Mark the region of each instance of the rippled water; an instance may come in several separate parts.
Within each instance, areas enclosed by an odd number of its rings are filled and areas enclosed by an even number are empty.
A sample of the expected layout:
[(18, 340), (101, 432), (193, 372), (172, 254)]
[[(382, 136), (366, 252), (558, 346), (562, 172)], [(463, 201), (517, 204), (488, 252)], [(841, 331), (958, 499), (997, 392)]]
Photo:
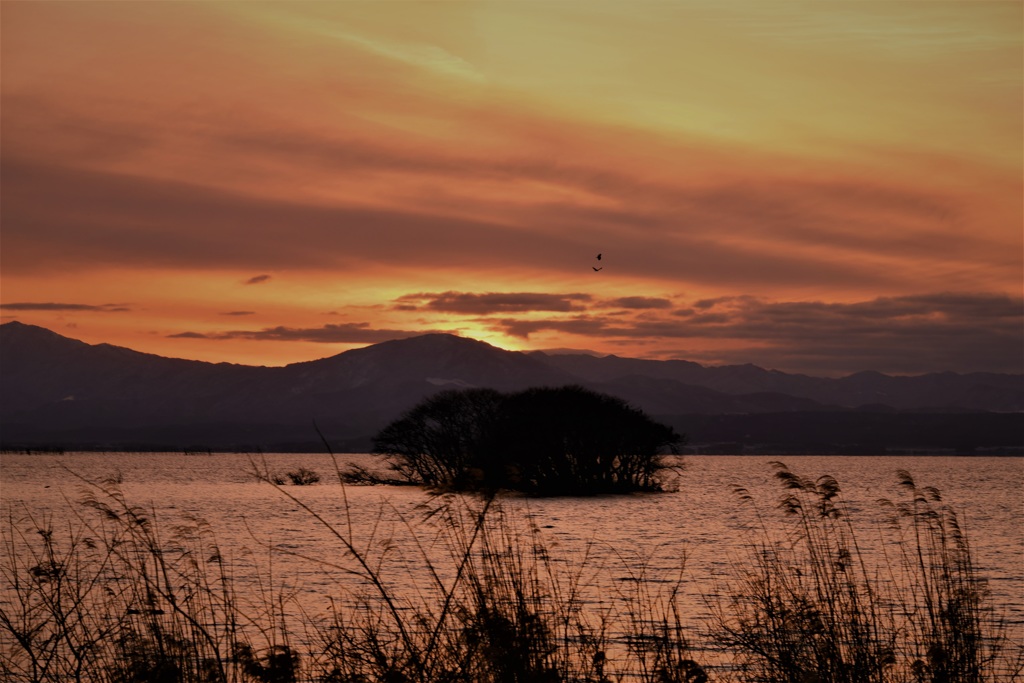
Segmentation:
[[(774, 507), (781, 492), (769, 462), (775, 458), (756, 456), (687, 456), (676, 492), (654, 495), (613, 496), (578, 499), (506, 499), (503, 507), (545, 544), (554, 564), (570, 572), (578, 571), (604, 597), (617, 595), (642, 566), (653, 580), (674, 580), (685, 557), (684, 589), (689, 610), (698, 617), (719, 584), (747, 561), (747, 529), (754, 521), (754, 508), (740, 503), (731, 486), (745, 487), (770, 525), (781, 524)], [(341, 545), (322, 524), (277, 489), (252, 477), (252, 457), (243, 455), (103, 454), (74, 453), (65, 455), (4, 454), (0, 460), (0, 494), (5, 515), (52, 514), (58, 520), (70, 514), (82, 494), (83, 482), (76, 475), (94, 481), (115, 477), (129, 502), (152, 507), (163, 529), (194, 515), (208, 521), (226, 558), (271, 557), (274, 582), (296, 594), (310, 612), (316, 613), (352, 579), (308, 559), (342, 562)], [(1020, 458), (792, 456), (782, 458), (793, 472), (812, 479), (827, 473), (839, 481), (867, 554), (880, 552), (879, 530), (883, 520), (878, 498), (897, 498), (896, 470), (908, 470), (920, 486), (935, 486), (958, 514), (973, 548), (977, 569), (989, 582), (993, 599), (1014, 626), (1017, 641), (1024, 628), (1024, 461)], [(444, 544), (435, 541), (444, 531), (425, 519), (425, 510), (439, 503), (415, 487), (340, 486), (328, 456), (317, 454), (271, 454), (258, 456), (261, 466), (282, 473), (306, 466), (324, 477), (317, 485), (283, 488), (319, 513), (326, 522), (347, 533), (350, 523), (355, 543), (372, 554), (386, 544), (391, 548), (389, 576), (400, 586), (425, 580), (423, 553), (444, 570)], [(368, 455), (340, 455), (337, 460), (379, 468), (380, 461)], [(236, 578), (244, 585), (251, 577), (241, 570)]]

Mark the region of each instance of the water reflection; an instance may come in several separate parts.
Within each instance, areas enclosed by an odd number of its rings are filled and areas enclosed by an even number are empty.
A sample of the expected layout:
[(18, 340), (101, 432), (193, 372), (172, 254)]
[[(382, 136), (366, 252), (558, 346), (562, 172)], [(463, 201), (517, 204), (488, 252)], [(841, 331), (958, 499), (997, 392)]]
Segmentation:
[[(246, 586), (272, 566), (274, 579), (310, 613), (324, 612), (341, 593), (363, 589), (361, 579), (332, 568), (345, 560), (337, 538), (302, 507), (308, 504), (327, 524), (351, 533), (351, 541), (369, 555), (382, 558), (383, 573), (400, 590), (426, 590), (435, 578), (425, 573), (428, 563), (438, 569), (442, 583), (454, 580), (449, 531), (426, 514), (440, 503), (419, 489), (408, 487), (342, 487), (333, 475), (330, 458), (319, 454), (268, 454), (256, 463), (281, 473), (307, 467), (323, 476), (318, 485), (285, 487), (298, 503), (252, 477), (253, 458), (242, 455), (112, 454), (26, 455), (4, 454), (0, 466), (4, 512), (24, 510), (65, 519), (82, 492), (82, 480), (115, 480), (130, 502), (151, 507), (164, 529), (195, 517), (206, 520), (224, 556), (236, 564), (236, 580)], [(749, 562), (749, 531), (760, 524), (756, 511), (771, 525), (782, 524), (774, 508), (780, 492), (766, 456), (689, 456), (684, 459), (677, 492), (579, 499), (506, 497), (501, 504), (515, 531), (541, 546), (550, 562), (588, 587), (591, 604), (626, 602), (641, 577), (654, 586), (673, 583), (682, 569), (682, 603), (697, 625), (737, 568)], [(827, 473), (838, 479), (867, 557), (883, 552), (884, 511), (877, 499), (897, 497), (896, 470), (909, 470), (920, 484), (941, 488), (944, 501), (956, 509), (972, 546), (978, 572), (988, 579), (994, 602), (1005, 611), (1020, 643), (1024, 625), (1024, 499), (1024, 459), (1006, 458), (801, 456), (784, 458), (792, 470), (811, 478)], [(368, 455), (343, 455), (338, 461), (379, 468), (380, 462)], [(733, 492), (733, 484), (746, 488), (757, 505), (744, 505)]]

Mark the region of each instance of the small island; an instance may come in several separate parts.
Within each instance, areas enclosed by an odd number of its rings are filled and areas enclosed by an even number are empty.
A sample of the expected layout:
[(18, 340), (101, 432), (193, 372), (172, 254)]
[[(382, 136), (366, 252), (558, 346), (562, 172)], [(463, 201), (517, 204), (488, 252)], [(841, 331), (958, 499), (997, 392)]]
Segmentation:
[(669, 427), (655, 421), (622, 399), (573, 385), (555, 388), (543, 387), (507, 394), (490, 389), (449, 390), (429, 397), (380, 431), (374, 439), (373, 452), (389, 457), (391, 468), (402, 481), (445, 491), (481, 491), (512, 490), (534, 495), (587, 495), (665, 490), (663, 473), (668, 467), (660, 456), (676, 452), (685, 439)]

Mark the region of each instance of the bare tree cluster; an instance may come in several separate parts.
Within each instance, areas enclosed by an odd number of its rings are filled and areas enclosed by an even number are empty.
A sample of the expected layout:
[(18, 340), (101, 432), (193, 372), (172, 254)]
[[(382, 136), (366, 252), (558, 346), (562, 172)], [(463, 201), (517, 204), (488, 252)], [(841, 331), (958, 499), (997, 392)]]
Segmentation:
[(620, 399), (576, 386), (535, 388), (507, 395), (490, 389), (446, 391), (425, 400), (379, 432), (374, 441), (374, 452), (390, 456), (393, 469), (405, 480), (445, 490), (509, 489), (542, 495), (566, 495), (661, 490), (660, 472), (666, 468), (660, 455), (676, 451), (683, 438), (669, 427), (658, 423)]

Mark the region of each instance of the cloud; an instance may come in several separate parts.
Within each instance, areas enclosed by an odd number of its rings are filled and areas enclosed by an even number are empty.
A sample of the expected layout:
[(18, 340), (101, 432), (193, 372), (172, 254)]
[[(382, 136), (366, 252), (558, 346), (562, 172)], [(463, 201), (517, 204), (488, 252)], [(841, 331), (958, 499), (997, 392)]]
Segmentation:
[(270, 280), (271, 276), (267, 274), (262, 274), (250, 278), (243, 283), (247, 285), (261, 284), (266, 282)]
[(328, 324), (314, 328), (300, 328), (279, 326), (257, 330), (239, 330), (211, 333), (183, 332), (167, 336), (171, 338), (189, 338), (219, 340), (288, 341), (326, 343), (373, 344), (380, 342), (411, 337), (430, 333), (430, 330), (408, 330), (378, 329), (371, 327), (369, 323), (346, 323), (342, 324)]
[(858, 302), (787, 301), (778, 303), (750, 296), (724, 297), (699, 301), (661, 316), (629, 319), (598, 314), (532, 320), (505, 318), (493, 322), (496, 328), (523, 339), (540, 332), (555, 332), (602, 339), (648, 341), (659, 347), (661, 356), (687, 357), (671, 351), (680, 342), (689, 342), (686, 354), (690, 359), (734, 363), (751, 362), (771, 368), (823, 374), (871, 369), (897, 373), (921, 373), (943, 368), (966, 368), (981, 371), (1024, 373), (1024, 298), (990, 293), (935, 293), (929, 294), (879, 298)]
[(533, 311), (564, 312), (584, 310), (581, 302), (589, 302), (592, 297), (584, 293), (556, 294), (520, 292), (506, 293), (472, 293), (448, 291), (443, 293), (424, 293), (404, 295), (397, 300), (399, 306), (405, 308), (422, 306), (435, 311), (474, 315), (516, 312), (523, 313)]
[(228, 316), (244, 316), (255, 315), (255, 311), (229, 311), (227, 312), (223, 312), (219, 315)]
[(941, 331), (945, 334), (975, 334), (998, 329), (1010, 329), (1024, 321), (1024, 299), (1002, 294), (952, 293), (931, 294), (876, 298), (868, 301), (848, 303), (830, 303), (818, 301), (772, 302), (748, 296), (721, 298), (696, 302), (694, 306), (704, 312), (687, 317), (685, 325), (699, 335), (702, 327), (717, 335), (717, 325), (724, 324), (730, 336), (742, 335), (749, 338), (769, 338), (785, 334), (788, 329), (819, 328), (818, 336), (832, 329), (838, 334), (865, 333), (892, 335), (930, 331)]
[(663, 298), (658, 298), (633, 296), (610, 300), (602, 303), (608, 306), (639, 310), (646, 309), (661, 309), (670, 308), (672, 304), (670, 300)]
[(48, 302), (42, 303), (32, 302), (10, 303), (0, 304), (0, 309), (18, 311), (42, 311), (57, 312), (61, 311), (74, 312), (80, 311), (97, 312), (128, 312), (133, 309), (124, 304), (108, 304), (96, 305)]
[(194, 271), (273, 266), (307, 270), (387, 264), (393, 267), (432, 268), (497, 265), (529, 262), (537, 269), (560, 263), (568, 250), (580, 250), (573, 239), (565, 235), (536, 235), (528, 241), (514, 226), (479, 219), (374, 207), (307, 204), (242, 194), (182, 183), (82, 170), (63, 169), (17, 162), (4, 162), (4, 234), (3, 269), (7, 272), (54, 274), (115, 266), (180, 268)]
[[(906, 71), (824, 82), (778, 52), (757, 66), (791, 74), (785, 93), (751, 79), (750, 64), (725, 61), (712, 80), (650, 61), (645, 69), (624, 68), (615, 53), (656, 36), (649, 57), (713, 45), (715, 21), (686, 22), (702, 41), (678, 41), (678, 31), (632, 33), (620, 17), (589, 14), (547, 43), (535, 30), (544, 14), (446, 10), (435, 4), (401, 15), (319, 7), (311, 11), (201, 5), (145, 6), (146, 22), (130, 11), (89, 2), (54, 10), (45, 3), (19, 3), (11, 8), (3, 85), (3, 274), (10, 292), (75, 292), (79, 300), (103, 300), (84, 287), (117, 270), (152, 273), (189, 285), (144, 302), (150, 314), (195, 303), (193, 287), (208, 292), (210, 309), (241, 318), (250, 302), (224, 299), (223, 276), (256, 285), (287, 269), (290, 284), (312, 291), (325, 272), (342, 273), (351, 290), (330, 300), (348, 316), (394, 332), (468, 315), (465, 330), (490, 325), (519, 336), (562, 331), (607, 345), (630, 344), (668, 354), (692, 351), (717, 362), (748, 353), (788, 368), (847, 351), (850, 365), (877, 354), (896, 363), (919, 343), (921, 359), (944, 348), (977, 366), (990, 339), (995, 368), (1021, 336), (1003, 301), (968, 294), (909, 296), (936, 290), (1017, 292), (1024, 267), (1019, 174), (1020, 127), (1005, 104), (1019, 95), (1019, 59), (1002, 60), (993, 91), (993, 53), (964, 72), (949, 70), (939, 89)], [(427, 293), (393, 300), (386, 323), (350, 299), (372, 290), (391, 300), (395, 281)], [(295, 310), (279, 312), (291, 326), (244, 333), (283, 338), (353, 334), (358, 330), (307, 328)], [(481, 50), (479, 30), (464, 34), (465, 21), (500, 32)], [(520, 43), (501, 16), (532, 37), (528, 53)], [(596, 278), (589, 266), (600, 249), (610, 265)], [(585, 58), (559, 61), (568, 39)], [(1007, 57), (1020, 36), (1000, 29)], [(660, 292), (701, 292), (688, 303)], [(967, 358), (965, 340), (974, 335), (978, 357)], [(891, 90), (907, 96), (897, 102), (879, 96)], [(547, 334), (547, 345), (577, 344)], [(78, 68), (81, 54), (90, 54), (91, 69)], [(97, 309), (38, 309), (38, 313)]]
[[(889, 188), (866, 179), (799, 181), (764, 176), (744, 182), (711, 176), (696, 186), (666, 177), (655, 170), (635, 174), (617, 169), (615, 158), (556, 163), (529, 146), (503, 160), (468, 154), (458, 158), (442, 148), (348, 140), (288, 129), (231, 141), (227, 132), (210, 143), (226, 146), (228, 159), (260, 158), (283, 173), (299, 164), (345, 178), (378, 179), (368, 194), (382, 192), (385, 201), (352, 203), (342, 198), (328, 202), (300, 192), (273, 195), (254, 182), (227, 189), (199, 176), (184, 181), (76, 168), (60, 158), (45, 163), (6, 153), (3, 160), (5, 246), (2, 266), (9, 272), (49, 272), (131, 265), (197, 269), (286, 267), (294, 270), (388, 266), (411, 269), (484, 268), (522, 264), (524, 277), (577, 268), (568, 254), (588, 252), (594, 241), (615, 245), (615, 276), (654, 278), (740, 291), (793, 285), (896, 290), (939, 283), (951, 272), (969, 273), (975, 282), (1018, 280), (1022, 265), (1020, 237), (991, 232), (961, 199), (912, 188)], [(276, 187), (288, 186), (275, 175)], [(536, 188), (556, 188), (546, 195)]]
[(305, 33), (312, 32), (328, 38), (332, 41), (342, 40), (357, 46), (379, 57), (399, 62), (405, 65), (434, 72), (445, 76), (468, 80), (472, 82), (486, 82), (484, 76), (465, 60), (433, 44), (404, 41), (383, 40), (379, 38), (371, 38), (344, 30), (345, 24), (340, 22), (333, 24), (322, 20), (313, 22), (300, 20), (297, 15), (281, 13), (270, 15), (274, 22), (301, 26)]
[(630, 327), (621, 327), (611, 324), (610, 319), (594, 316), (579, 316), (571, 318), (538, 320), (525, 320), (506, 318), (496, 322), (496, 326), (509, 335), (526, 339), (532, 334), (541, 331), (554, 331), (585, 336), (603, 337), (621, 335), (629, 336)]
[[(987, 219), (963, 196), (866, 176), (839, 176), (823, 171), (813, 182), (738, 166), (732, 173), (715, 172), (693, 183), (670, 167), (635, 168), (630, 156), (581, 147), (585, 135), (552, 121), (478, 115), (457, 108), (438, 112), (508, 138), (512, 143), (499, 154), (483, 154), (471, 147), (456, 153), (451, 145), (349, 132), (346, 127), (213, 120), (195, 131), (204, 149), (219, 150), (220, 174), (198, 167), (173, 179), (148, 177), (149, 166), (139, 165), (134, 172), (103, 172), (89, 148), (68, 156), (71, 144), (43, 150), (39, 141), (3, 154), (6, 271), (66, 270), (136, 264), (189, 268), (319, 268), (384, 263), (410, 268), (529, 264), (527, 274), (568, 268), (566, 254), (590, 249), (593, 242), (616, 245), (615, 273), (739, 288), (827, 283), (832, 288), (940, 282), (944, 273), (973, 271), (973, 278), (1017, 277), (1022, 266), (1020, 236), (988, 229)], [(15, 98), (17, 108), (4, 119), (32, 119), (40, 111), (63, 132), (88, 139), (104, 122), (70, 110), (50, 111), (43, 96)], [(367, 200), (311, 197), (294, 170), (367, 183)], [(566, 153), (558, 160), (528, 132), (537, 127), (565, 134)], [(671, 145), (672, 157), (704, 159), (709, 153), (658, 138), (643, 143)], [(121, 122), (143, 139), (164, 130), (145, 118)], [(125, 156), (144, 157), (147, 149), (125, 143)], [(584, 127), (598, 138), (605, 132), (591, 122)], [(252, 168), (269, 169), (264, 176), (253, 177)]]

